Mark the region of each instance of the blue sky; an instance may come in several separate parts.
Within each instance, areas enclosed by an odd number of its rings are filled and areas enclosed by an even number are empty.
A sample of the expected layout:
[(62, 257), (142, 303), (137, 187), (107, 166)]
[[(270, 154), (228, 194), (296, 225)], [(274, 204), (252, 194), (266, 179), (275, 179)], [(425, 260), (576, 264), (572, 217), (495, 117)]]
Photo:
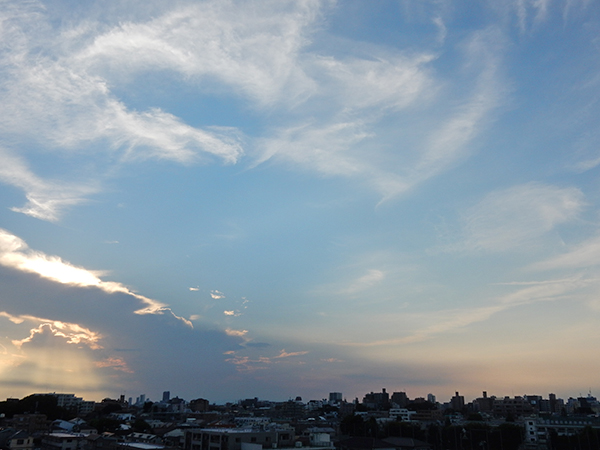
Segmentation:
[(443, 400), (458, 390), (470, 398), (485, 390), (494, 395), (548, 394), (567, 396), (598, 389), (600, 222), (600, 132), (600, 8), (592, 1), (515, 0), (502, 2), (418, 1), (266, 1), (83, 2), (55, 1), (2, 1), (0, 31), (0, 387), (6, 398), (48, 391), (74, 392), (90, 399), (144, 394), (157, 400), (164, 389), (187, 399), (204, 397), (217, 403), (255, 396), (277, 400), (293, 397), (322, 398), (334, 390), (351, 399), (382, 387), (417, 397), (432, 392)]

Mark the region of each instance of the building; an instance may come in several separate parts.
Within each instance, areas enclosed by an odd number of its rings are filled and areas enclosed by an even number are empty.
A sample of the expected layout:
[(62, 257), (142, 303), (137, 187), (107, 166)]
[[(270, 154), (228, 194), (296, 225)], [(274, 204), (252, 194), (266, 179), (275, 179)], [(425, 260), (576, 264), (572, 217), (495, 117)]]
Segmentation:
[(13, 428), (9, 428), (0, 431), (0, 448), (11, 450), (32, 450), (34, 447), (34, 441), (32, 436), (28, 432), (21, 430), (17, 430)]
[(458, 390), (452, 398), (451, 397), (450, 404), (452, 409), (459, 412), (463, 410), (465, 405), (464, 396), (460, 396)]
[(411, 411), (405, 408), (391, 408), (389, 411), (389, 417), (395, 420), (406, 422), (410, 422), (413, 415), (416, 414), (416, 411)]
[(390, 401), (389, 394), (387, 393), (385, 388), (383, 388), (381, 393), (375, 393), (371, 392), (363, 397), (362, 404), (368, 408), (378, 410), (384, 409), (388, 409), (390, 405)]
[(483, 396), (475, 399), (473, 402), (473, 408), (475, 412), (482, 412), (489, 413), (493, 411), (493, 407), (494, 401), (496, 397), (494, 396), (488, 398), (487, 391), (483, 391)]
[(84, 438), (82, 450), (116, 450), (117, 448), (118, 442), (116, 437), (104, 435), (99, 435), (94, 433), (89, 435)]
[(334, 404), (341, 403), (342, 401), (342, 393), (338, 392), (332, 392), (330, 393), (329, 394), (329, 402), (330, 404)]
[(227, 429), (198, 429), (186, 430), (185, 441), (185, 450), (242, 450), (242, 444), (256, 444), (256, 449), (270, 449), (286, 447), (292, 447), (294, 443), (294, 432), (292, 429), (280, 430), (261, 430), (248, 428), (244, 429), (235, 428)]
[(600, 418), (596, 417), (580, 416), (553, 416), (549, 417), (534, 417), (528, 418), (524, 421), (525, 431), (525, 448), (538, 450), (551, 448), (551, 435), (562, 436), (576, 436), (586, 428), (591, 428), (596, 430), (600, 430)]
[(410, 401), (405, 392), (394, 392), (391, 397), (391, 402), (395, 404), (400, 408), (403, 408), (408, 405)]
[(48, 431), (50, 426), (50, 421), (47, 420), (47, 416), (43, 414), (15, 414), (12, 419), (7, 419), (6, 424), (10, 427), (28, 432), (29, 434), (44, 433)]
[(535, 411), (533, 407), (525, 398), (516, 395), (513, 399), (507, 396), (502, 399), (495, 399), (493, 405), (493, 412), (495, 416), (506, 417), (511, 415), (515, 418), (531, 414)]
[(50, 434), (43, 436), (41, 443), (41, 449), (48, 450), (77, 450), (81, 448), (84, 436), (82, 434), (70, 433), (50, 433)]
[(188, 407), (194, 412), (207, 412), (209, 409), (209, 401), (205, 399), (201, 398), (199, 398), (190, 401)]

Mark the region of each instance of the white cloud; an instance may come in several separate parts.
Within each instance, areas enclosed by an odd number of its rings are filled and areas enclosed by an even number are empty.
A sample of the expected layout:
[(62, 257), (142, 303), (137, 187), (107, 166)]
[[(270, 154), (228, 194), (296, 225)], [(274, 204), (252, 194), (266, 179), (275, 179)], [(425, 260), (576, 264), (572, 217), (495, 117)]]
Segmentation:
[(16, 211), (44, 220), (57, 221), (64, 209), (84, 202), (86, 197), (100, 190), (94, 183), (68, 183), (41, 179), (30, 170), (25, 162), (5, 149), (0, 148), (0, 181), (21, 189), (25, 192), (28, 202), (22, 207), (11, 208)]
[(575, 246), (569, 251), (561, 255), (533, 264), (530, 268), (534, 270), (572, 269), (575, 268), (587, 268), (596, 266), (600, 264), (600, 236), (596, 236), (581, 243)]
[(527, 20), (529, 16), (533, 16), (532, 20), (534, 24), (541, 22), (546, 18), (550, 1), (548, 0), (516, 0), (514, 3), (518, 20), (519, 26), (522, 32), (524, 32), (528, 29)]
[[(35, 2), (30, 4), (12, 5), (2, 14), (5, 25), (0, 30), (0, 39), (9, 44), (0, 54), (0, 100), (2, 107), (0, 126), (5, 148), (12, 149), (13, 154), (4, 149), (0, 155), (1, 162), (0, 181), (22, 189), (29, 201), (25, 206), (14, 210), (45, 220), (56, 221), (65, 208), (82, 202), (86, 196), (98, 191), (103, 177), (114, 172), (114, 166), (146, 159), (162, 159), (186, 164), (205, 160), (209, 157), (215, 157), (226, 163), (236, 163), (241, 156), (242, 150), (237, 131), (227, 127), (200, 129), (186, 124), (179, 118), (158, 108), (136, 111), (131, 110), (112, 94), (109, 84), (103, 76), (88, 69), (79, 56), (73, 53), (73, 44), (80, 36), (67, 30), (51, 30), (43, 11)], [(88, 159), (88, 182), (52, 182), (34, 174), (24, 161), (33, 147), (60, 158), (83, 157)], [(62, 179), (82, 177), (81, 173), (62, 173)], [(19, 150), (20, 158), (13, 155)], [(115, 61), (119, 66), (124, 61)]]
[(380, 284), (384, 279), (386, 275), (383, 271), (376, 269), (369, 269), (366, 274), (361, 276), (357, 279), (352, 282), (347, 288), (341, 291), (342, 294), (353, 294), (372, 288), (372, 287)]
[(585, 205), (584, 196), (578, 188), (564, 188), (538, 183), (529, 183), (502, 190), (496, 191), (489, 194), (478, 204), (468, 210), (464, 217), (464, 227), (466, 238), (465, 245), (467, 249), (499, 252), (519, 249), (524, 251), (539, 238), (554, 229), (559, 225), (576, 219), (582, 211)]
[(221, 292), (217, 290), (211, 290), (210, 294), (213, 299), (221, 299), (225, 298), (225, 295)]
[[(15, 210), (47, 220), (58, 220), (63, 209), (81, 202), (101, 188), (103, 178), (116, 174), (115, 168), (146, 159), (159, 159), (188, 164), (216, 159), (226, 163), (238, 163), (244, 154), (243, 142), (249, 142), (256, 153), (255, 165), (270, 159), (324, 174), (357, 178), (386, 199), (401, 194), (454, 165), (469, 153), (468, 147), (504, 93), (498, 73), (500, 51), (497, 33), (488, 30), (474, 34), (465, 47), (466, 67), (474, 68), (467, 83), (473, 86), (453, 108), (444, 108), (437, 94), (449, 80), (436, 79), (432, 64), (438, 55), (428, 51), (405, 53), (377, 48), (369, 58), (351, 54), (340, 57), (319, 52), (318, 45), (311, 45), (312, 31), (319, 25), (325, 3), (315, 0), (299, 2), (262, 2), (258, 5), (231, 1), (209, 1), (199, 4), (177, 5), (146, 20), (117, 20), (107, 23), (88, 21), (53, 29), (42, 8), (22, 8), (10, 26), (3, 28), (1, 38), (12, 45), (1, 56), (3, 60), (0, 128), (13, 144), (9, 148), (40, 146), (45, 152), (65, 158), (76, 156), (88, 158), (91, 184), (66, 183), (40, 190), (51, 183), (22, 170), (17, 159), (5, 158), (10, 176), (0, 174), (0, 180), (23, 189), (30, 203)], [(114, 87), (135, 89), (137, 79), (150, 72), (166, 73), (178, 83), (187, 83), (201, 93), (215, 93), (245, 97), (257, 111), (279, 116), (274, 126), (253, 139), (243, 138), (238, 130), (225, 123), (209, 128), (196, 128), (157, 106), (139, 111), (131, 109), (115, 93)], [(433, 108), (435, 114), (422, 138), (397, 135), (397, 129), (413, 109)], [(443, 30), (441, 18), (434, 21)], [(63, 180), (75, 176), (63, 173)]]
[[(586, 279), (581, 277), (573, 277), (573, 278), (526, 283), (526, 287), (509, 294), (497, 297), (484, 306), (466, 308), (446, 309), (432, 312), (428, 312), (424, 315), (414, 314), (412, 320), (416, 323), (426, 323), (430, 324), (403, 337), (367, 342), (342, 343), (341, 345), (363, 347), (408, 344), (419, 342), (459, 330), (480, 322), (488, 320), (493, 316), (508, 309), (539, 302), (563, 300), (572, 300), (577, 292), (591, 286), (597, 286), (599, 280), (595, 278)], [(586, 295), (583, 300), (589, 300)]]
[(31, 329), (28, 337), (18, 340), (16, 339), (11, 342), (17, 347), (21, 348), (23, 344), (30, 342), (34, 339), (36, 335), (46, 332), (53, 336), (65, 338), (68, 344), (85, 344), (92, 350), (103, 348), (99, 343), (102, 337), (99, 332), (95, 332), (78, 324), (41, 318), (29, 315), (13, 315), (4, 311), (0, 311), (0, 317), (4, 317), (15, 324), (21, 324), (25, 322), (31, 322), (38, 325)]
[(434, 89), (431, 76), (426, 66), (435, 59), (433, 54), (423, 53), (411, 57), (391, 56), (383, 56), (372, 59), (349, 58), (345, 60), (315, 55), (309, 64), (310, 72), (315, 79), (319, 80), (319, 89), (318, 96), (324, 98), (330, 98), (340, 106), (340, 112), (347, 114), (360, 110), (363, 115), (371, 108), (377, 108), (380, 115), (384, 111), (405, 108), (426, 97), (427, 91)]
[(243, 337), (249, 332), (246, 330), (236, 330), (228, 328), (228, 329), (225, 330), (225, 333), (229, 336), (239, 337)]
[(286, 358), (296, 356), (301, 356), (306, 354), (310, 352), (306, 351), (288, 352), (286, 352), (283, 348), (278, 355), (273, 357), (277, 359), (282, 358)]
[(200, 78), (227, 84), (262, 105), (281, 102), (294, 103), (295, 99), (305, 97), (314, 89), (313, 83), (297, 65), (298, 52), (307, 42), (305, 34), (319, 14), (321, 1), (287, 2), (263, 2), (257, 4), (229, 1), (210, 1), (177, 8), (145, 23), (125, 23), (95, 38), (93, 43), (76, 55), (82, 64), (115, 74), (129, 74), (148, 70), (165, 69), (181, 73), (187, 78)]
[(96, 367), (103, 368), (107, 367), (115, 370), (120, 371), (127, 373), (134, 373), (134, 371), (129, 368), (127, 363), (124, 359), (115, 357), (110, 357), (103, 360), (95, 362)]
[(192, 326), (188, 320), (174, 315), (172, 311), (163, 303), (135, 293), (121, 283), (109, 281), (103, 281), (100, 277), (102, 272), (89, 270), (84, 268), (75, 266), (55, 256), (50, 256), (43, 253), (29, 249), (26, 243), (21, 239), (5, 230), (0, 229), (0, 265), (8, 267), (29, 273), (34, 273), (42, 277), (59, 283), (77, 286), (94, 287), (108, 293), (120, 293), (128, 295), (139, 301), (145, 306), (134, 312), (138, 314), (171, 314), (188, 325)]
[[(384, 200), (402, 194), (460, 162), (471, 152), (469, 145), (487, 123), (491, 112), (502, 103), (507, 90), (502, 83), (499, 71), (503, 49), (503, 37), (496, 29), (490, 29), (475, 34), (464, 44), (465, 68), (470, 86), (452, 108), (447, 108), (440, 92), (448, 80), (435, 79), (431, 64), (435, 59), (431, 53), (416, 54), (410, 57), (375, 57), (371, 60), (354, 58), (343, 60), (314, 56), (315, 64), (325, 68), (324, 74), (314, 75), (321, 88), (303, 107), (311, 119), (278, 128), (270, 137), (259, 140), (257, 147), (261, 151), (257, 164), (270, 159), (287, 163), (324, 174), (357, 178), (383, 195)], [(433, 107), (432, 113), (418, 125), (428, 131), (422, 133), (407, 128), (402, 135), (397, 130), (407, 126), (411, 110), (421, 114)]]

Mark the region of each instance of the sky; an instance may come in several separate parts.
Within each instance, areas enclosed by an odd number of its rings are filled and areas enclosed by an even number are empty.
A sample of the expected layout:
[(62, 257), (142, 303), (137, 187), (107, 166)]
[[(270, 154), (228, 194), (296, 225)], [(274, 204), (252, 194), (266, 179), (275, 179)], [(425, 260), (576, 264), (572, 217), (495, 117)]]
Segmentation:
[(559, 395), (600, 394), (598, 347), (600, 329), (600, 4), (585, 0), (518, 0), (469, 2), (457, 0), (297, 1), (2, 0), (0, 10), (0, 398), (21, 397), (36, 392), (68, 392), (91, 400), (144, 395), (157, 401), (165, 390), (188, 400), (201, 397), (219, 403), (254, 397), (272, 400), (327, 398), (329, 392), (341, 392), (348, 401), (372, 391), (404, 391), (412, 398), (432, 393), (445, 402), (457, 391), (469, 399), (482, 395)]

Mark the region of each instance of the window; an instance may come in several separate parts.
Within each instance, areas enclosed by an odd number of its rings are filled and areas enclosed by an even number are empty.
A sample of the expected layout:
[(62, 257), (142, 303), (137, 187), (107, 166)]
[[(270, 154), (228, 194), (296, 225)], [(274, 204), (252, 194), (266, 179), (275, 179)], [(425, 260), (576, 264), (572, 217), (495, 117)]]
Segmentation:
[(23, 445), (24, 441), (23, 439), (17, 439), (16, 445)]
[(254, 443), (258, 440), (257, 439), (256, 437), (251, 437), (251, 442)]

